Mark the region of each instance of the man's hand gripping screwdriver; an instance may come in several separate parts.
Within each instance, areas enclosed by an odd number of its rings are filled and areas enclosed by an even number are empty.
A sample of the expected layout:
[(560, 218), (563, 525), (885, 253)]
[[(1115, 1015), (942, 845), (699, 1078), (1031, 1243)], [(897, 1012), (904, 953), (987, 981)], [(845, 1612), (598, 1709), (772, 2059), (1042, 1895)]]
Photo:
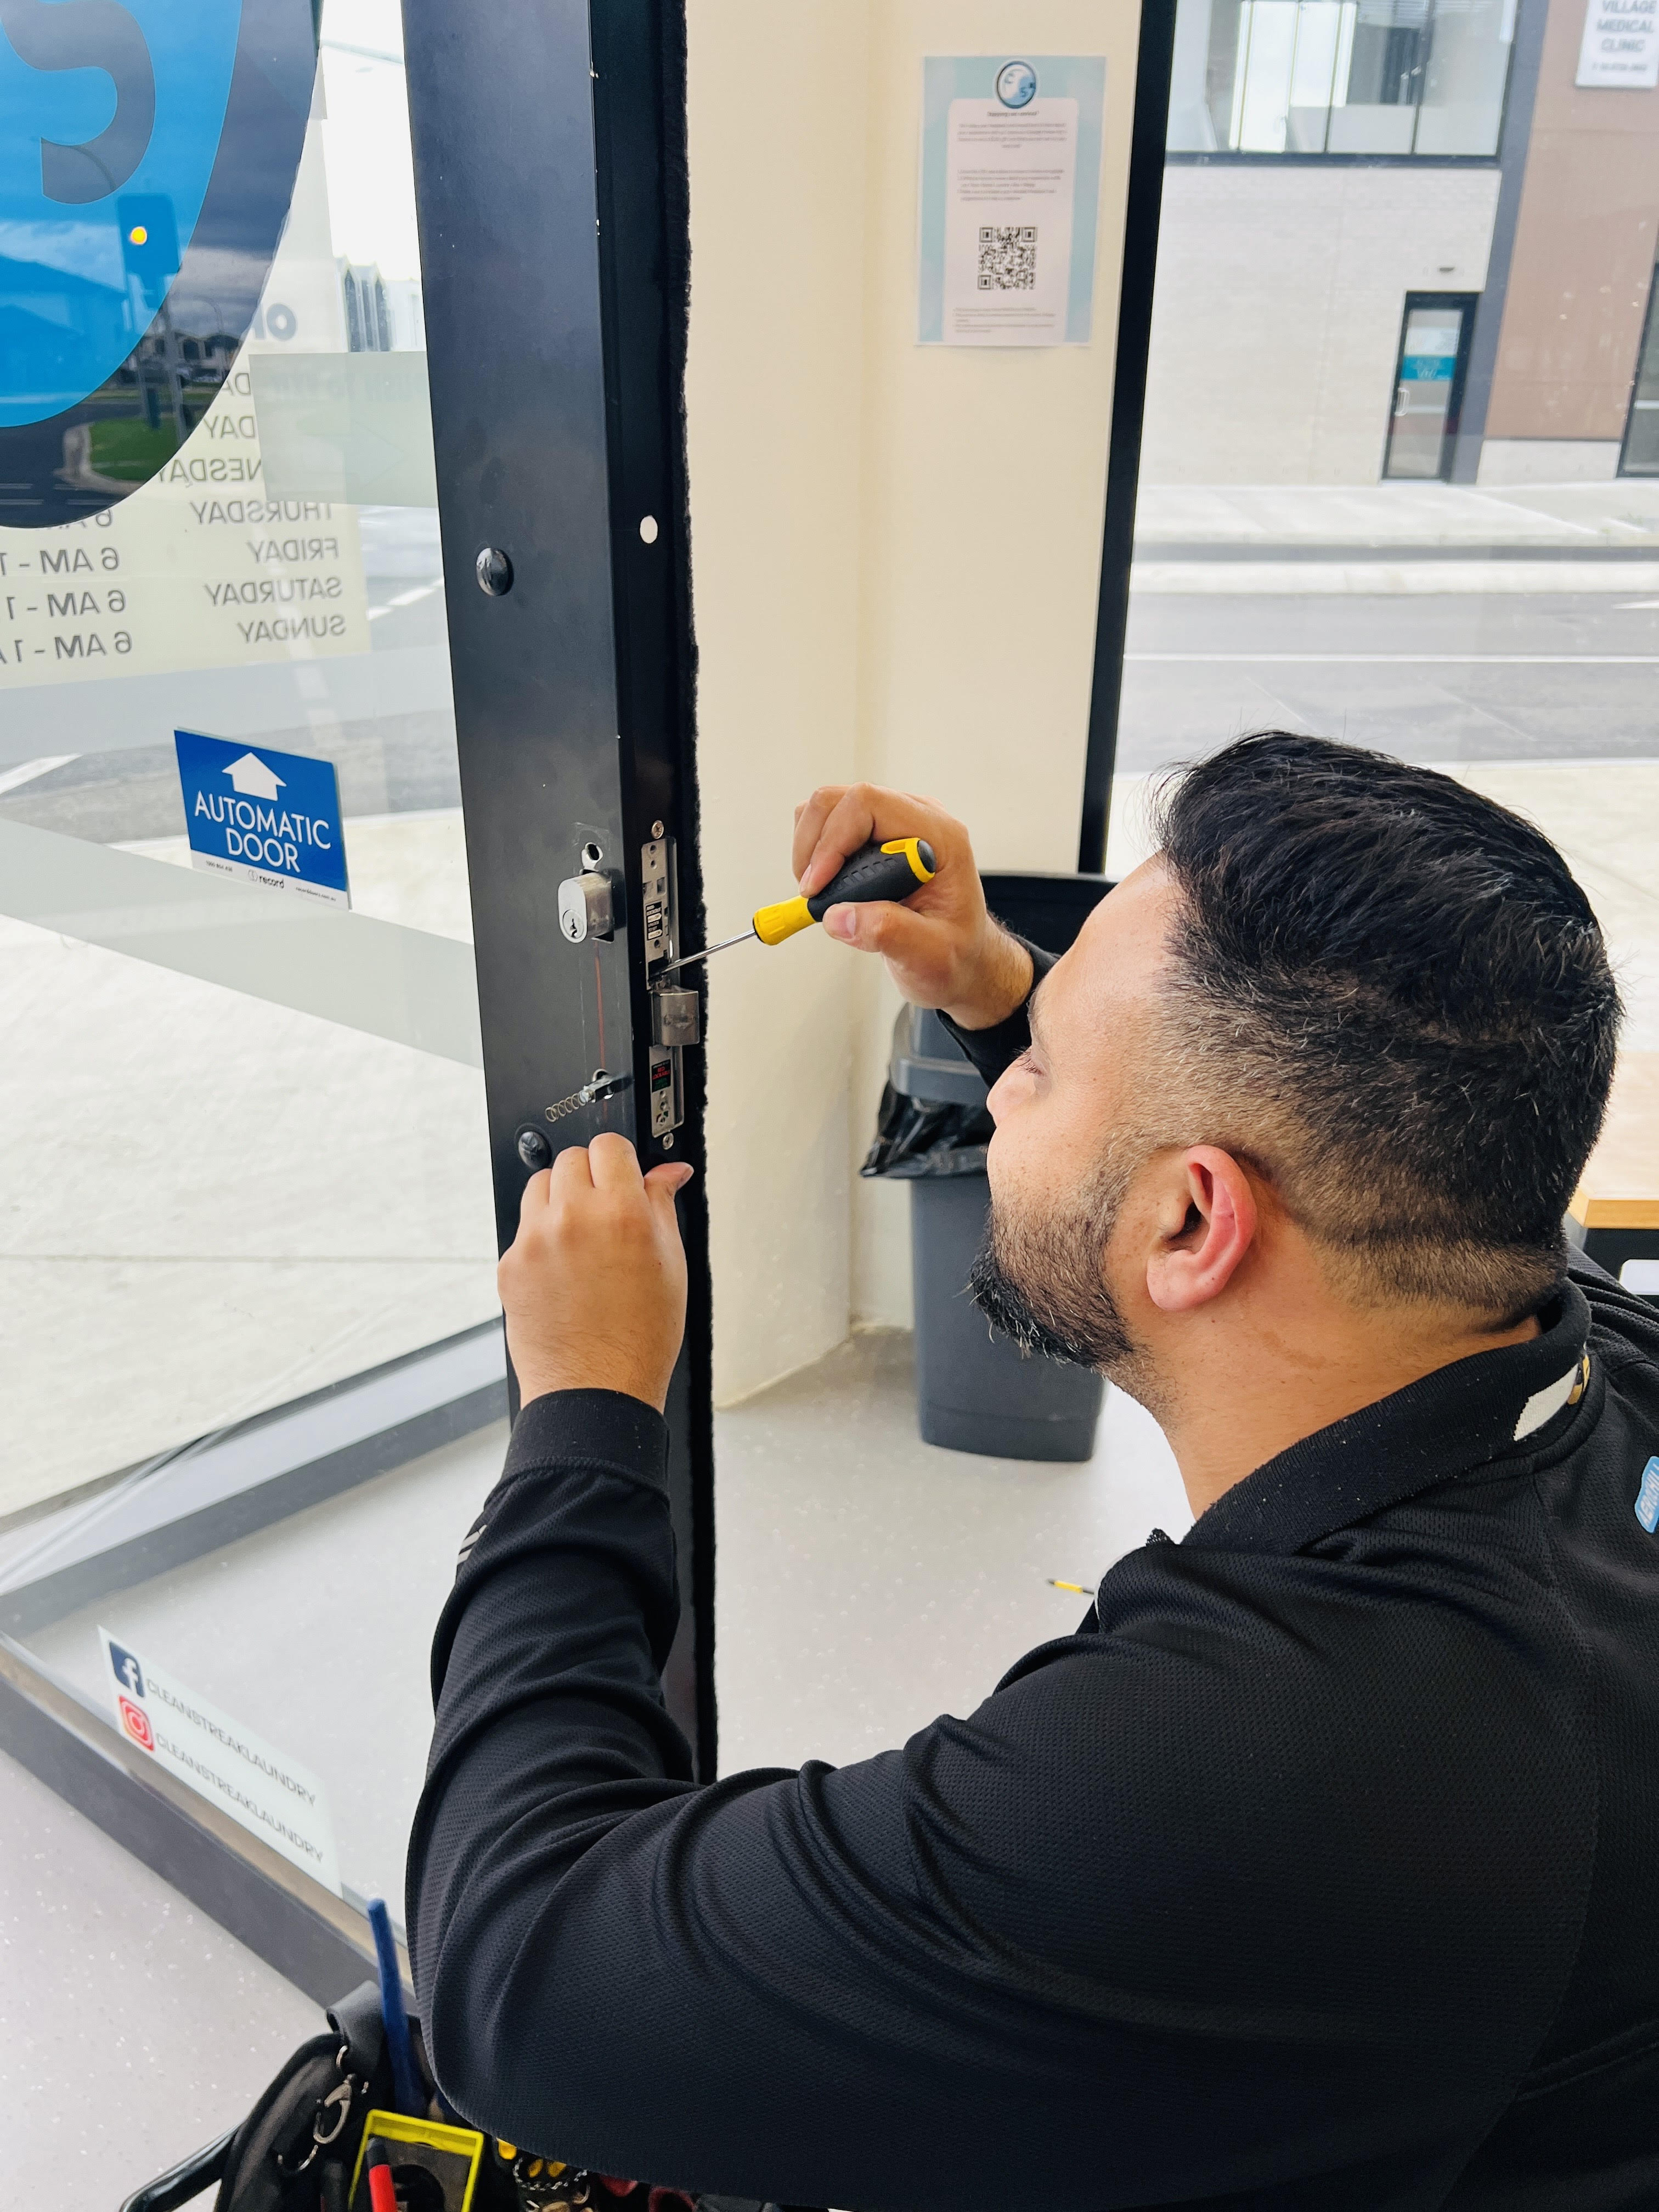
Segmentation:
[(653, 981), (752, 938), (771, 946), (820, 921), (830, 908), (836, 904), (901, 901), (934, 878), (935, 860), (932, 847), (923, 839), (914, 837), (868, 843), (848, 859), (828, 884), (810, 897), (799, 896), (760, 908), (754, 915), (749, 929), (691, 955), (683, 956), (653, 972)]

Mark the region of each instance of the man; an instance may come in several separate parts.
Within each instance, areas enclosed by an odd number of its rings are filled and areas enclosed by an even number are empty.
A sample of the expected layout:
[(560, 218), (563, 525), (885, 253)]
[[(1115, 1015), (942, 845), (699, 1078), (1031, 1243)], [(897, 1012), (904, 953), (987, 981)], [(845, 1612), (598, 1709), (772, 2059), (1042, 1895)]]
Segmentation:
[(1150, 1407), (1170, 1439), (1197, 1520), (1179, 1545), (1158, 1534), (1109, 1571), (1080, 1630), (1024, 1657), (983, 1704), (857, 1767), (741, 1774), (698, 1789), (657, 1686), (677, 1618), (659, 1413), (679, 1337), (685, 1282), (672, 1206), (684, 1169), (640, 1173), (630, 1147), (607, 1136), (532, 1180), (501, 1285), (525, 1407), (438, 1631), (436, 1742), (410, 1850), (409, 1925), (436, 2073), (459, 2108), (503, 2136), (600, 2169), (760, 2199), (920, 2212), (999, 2207), (1637, 2207), (1659, 2190), (1659, 1315), (1565, 1251), (1562, 1217), (1607, 1100), (1620, 1007), (1595, 918), (1559, 857), (1535, 830), (1442, 776), (1325, 742), (1270, 732), (1228, 746), (1164, 795), (1158, 856), (1109, 896), (1058, 963), (1019, 945), (987, 917), (965, 832), (927, 802), (867, 788), (819, 793), (798, 819), (794, 858), (808, 892), (871, 835), (925, 833), (941, 866), (909, 906), (830, 910), (828, 933), (884, 955), (907, 994), (942, 1009), (994, 1086), (991, 1229), (976, 1294), (1031, 1346), (1092, 1364)]

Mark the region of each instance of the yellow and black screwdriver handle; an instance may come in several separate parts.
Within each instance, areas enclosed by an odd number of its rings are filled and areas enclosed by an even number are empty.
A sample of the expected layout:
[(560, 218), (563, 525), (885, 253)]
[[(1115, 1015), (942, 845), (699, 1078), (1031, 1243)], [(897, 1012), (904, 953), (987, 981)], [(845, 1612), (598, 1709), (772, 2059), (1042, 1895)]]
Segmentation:
[(799, 896), (761, 908), (752, 916), (755, 935), (765, 945), (775, 945), (819, 921), (832, 905), (902, 900), (934, 878), (934, 852), (926, 840), (913, 837), (870, 843), (851, 856), (828, 884), (810, 897)]

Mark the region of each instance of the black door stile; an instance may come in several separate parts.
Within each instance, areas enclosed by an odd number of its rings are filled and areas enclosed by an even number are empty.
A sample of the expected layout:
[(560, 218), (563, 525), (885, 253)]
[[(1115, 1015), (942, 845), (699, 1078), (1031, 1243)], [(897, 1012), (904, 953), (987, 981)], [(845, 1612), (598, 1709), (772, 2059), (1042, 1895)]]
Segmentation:
[[(681, 401), (686, 269), (683, 32), (675, 0), (598, 1), (535, 0), (404, 0), (407, 67), (443, 550), (499, 1239), (511, 1241), (526, 1178), (517, 1133), (537, 1125), (556, 1148), (612, 1127), (633, 1138), (646, 1129), (650, 1035), (637, 913), (641, 848), (659, 821), (677, 843), (682, 943), (701, 942), (692, 713), (694, 685)], [(700, 1175), (682, 1202), (693, 1288), (688, 1342), (671, 1398), (672, 1492), (685, 1614), (665, 1690), (707, 1777), (714, 1767), (712, 1477), (706, 1217)], [(558, 930), (557, 893), (591, 842), (623, 887), (623, 915), (612, 939), (568, 945)], [(672, 1139), (642, 1144), (644, 1159), (702, 1160), (701, 1052), (684, 1054), (684, 1116)], [(576, 1090), (599, 1066), (632, 1073), (632, 1090), (551, 1126), (542, 1109)], [(486, 546), (511, 561), (511, 589), (492, 597), (478, 586), (474, 563)]]
[[(682, 0), (605, 0), (592, 12), (601, 305), (612, 498), (612, 531), (622, 769), (637, 844), (662, 820), (676, 838), (680, 945), (707, 943), (696, 822), (694, 638), (684, 401), (690, 260), (685, 112), (685, 33)], [(686, 1609), (665, 1680), (670, 1705), (692, 1735), (702, 1779), (715, 1773), (711, 1309), (703, 1136), (707, 1064), (700, 1049), (684, 1054), (684, 1121), (676, 1134), (677, 1153), (698, 1170), (680, 1206), (690, 1285), (686, 1341), (667, 1407), (675, 1443), (669, 1472)], [(631, 965), (636, 1037), (648, 1036), (642, 964)], [(658, 533), (647, 544), (640, 528), (648, 516)], [(685, 974), (702, 991), (701, 969)]]

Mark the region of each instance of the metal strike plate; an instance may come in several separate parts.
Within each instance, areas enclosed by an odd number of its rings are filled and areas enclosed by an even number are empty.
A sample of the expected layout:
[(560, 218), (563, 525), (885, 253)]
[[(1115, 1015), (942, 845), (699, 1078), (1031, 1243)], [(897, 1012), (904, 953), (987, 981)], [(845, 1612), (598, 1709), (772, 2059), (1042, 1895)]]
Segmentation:
[(572, 944), (580, 944), (590, 939), (610, 939), (614, 933), (616, 903), (611, 878), (596, 872), (586, 872), (563, 881), (559, 887), (559, 918), (562, 934)]
[[(647, 992), (651, 1010), (651, 1043), (648, 1056), (648, 1127), (651, 1137), (667, 1149), (674, 1141), (672, 1134), (684, 1118), (683, 1050), (700, 1041), (700, 1013), (695, 993), (671, 988)], [(647, 982), (653, 969), (675, 957), (678, 948), (678, 891), (673, 841), (665, 834), (645, 842), (641, 848), (640, 927)]]
[(653, 990), (650, 994), (653, 1030), (652, 1042), (654, 1046), (678, 1048), (696, 1046), (701, 1042), (700, 1006), (696, 990), (668, 987)]
[(641, 849), (641, 908), (645, 963), (647, 973), (653, 966), (672, 957), (676, 939), (672, 868), (669, 839), (663, 837), (646, 842)]

